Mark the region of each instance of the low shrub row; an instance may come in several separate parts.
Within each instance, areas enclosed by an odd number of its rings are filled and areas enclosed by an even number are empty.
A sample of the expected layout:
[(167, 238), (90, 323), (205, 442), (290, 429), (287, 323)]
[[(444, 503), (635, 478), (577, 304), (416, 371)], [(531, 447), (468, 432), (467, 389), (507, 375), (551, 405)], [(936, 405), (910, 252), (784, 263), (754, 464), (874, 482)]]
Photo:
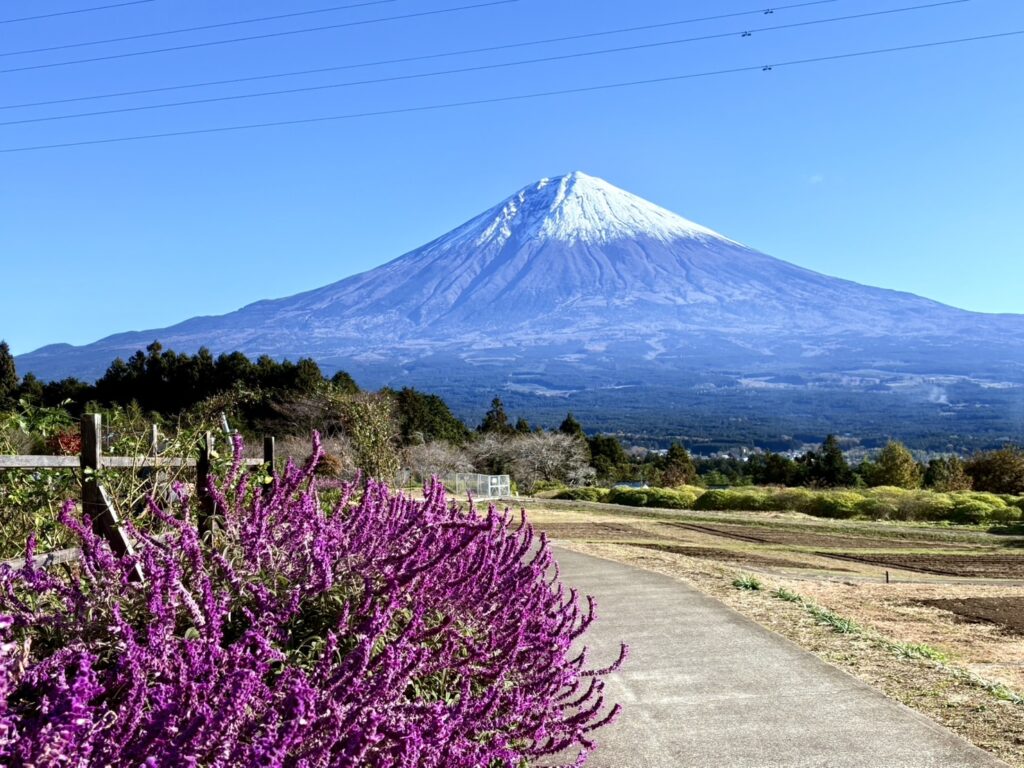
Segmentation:
[(687, 485), (676, 488), (645, 488), (641, 489), (627, 488), (613, 488), (607, 492), (604, 502), (641, 507), (657, 507), (675, 509), (692, 509), (705, 490)]
[(795, 511), (814, 516), (838, 519), (863, 518), (878, 520), (923, 521), (944, 521), (959, 524), (1014, 523), (1024, 518), (1024, 497), (965, 491), (944, 493), (924, 490), (909, 490), (891, 487), (851, 490), (815, 490), (803, 488), (748, 487), (729, 489), (707, 489), (691, 486), (674, 488), (613, 488), (607, 491), (595, 488), (577, 488), (564, 490), (554, 498), (605, 502), (629, 506), (708, 511)]
[(605, 501), (608, 493), (606, 489), (594, 487), (577, 487), (561, 490), (552, 498), (563, 500), (581, 501), (598, 502)]

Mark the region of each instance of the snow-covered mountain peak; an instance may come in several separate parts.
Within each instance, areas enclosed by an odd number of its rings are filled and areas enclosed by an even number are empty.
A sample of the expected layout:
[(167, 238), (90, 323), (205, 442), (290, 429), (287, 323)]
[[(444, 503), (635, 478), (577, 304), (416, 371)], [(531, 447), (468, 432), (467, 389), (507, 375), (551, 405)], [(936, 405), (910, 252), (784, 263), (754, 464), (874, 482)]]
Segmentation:
[(571, 244), (579, 242), (594, 244), (645, 238), (668, 242), (684, 238), (711, 238), (726, 240), (722, 235), (629, 193), (601, 179), (577, 171), (559, 177), (543, 179), (522, 189), (504, 202), (467, 224), (477, 246), (492, 242), (504, 243), (514, 238), (520, 242), (554, 240)]
[(665, 435), (698, 432), (742, 418), (741, 434), (777, 436), (815, 430), (849, 432), (874, 440), (901, 422), (930, 445), (958, 445), (964, 435), (1005, 443), (1005, 435), (1024, 436), (1019, 405), (1024, 386), (1024, 317), (971, 314), (907, 294), (873, 288), (815, 273), (736, 243), (589, 175), (573, 173), (531, 184), (452, 231), (371, 270), (289, 297), (257, 302), (220, 317), (196, 317), (167, 328), (121, 333), (82, 347), (54, 345), (17, 358), (18, 371), (50, 379), (100, 376), (115, 357), (127, 358), (157, 338), (168, 349), (194, 354), (199, 348), (286, 359), (313, 357), (328, 371), (344, 368), (365, 387), (415, 388), (441, 395), (474, 421), (497, 392), (533, 421), (557, 424), (570, 409), (600, 430), (654, 429)]

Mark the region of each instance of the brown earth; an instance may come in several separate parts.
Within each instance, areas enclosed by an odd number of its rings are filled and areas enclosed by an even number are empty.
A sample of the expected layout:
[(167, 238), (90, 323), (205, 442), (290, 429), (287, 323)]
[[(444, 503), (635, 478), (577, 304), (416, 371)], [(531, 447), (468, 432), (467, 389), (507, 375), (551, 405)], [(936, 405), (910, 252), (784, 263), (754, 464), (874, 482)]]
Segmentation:
[(816, 553), (821, 556), (902, 570), (961, 577), (1004, 579), (1024, 579), (1024, 556), (1016, 555), (988, 555), (898, 554), (840, 554), (823, 551)]
[(881, 538), (850, 535), (836, 535), (796, 531), (747, 525), (670, 523), (677, 527), (703, 533), (756, 543), (842, 549), (965, 549), (971, 546), (930, 539)]
[[(580, 523), (570, 522), (549, 522), (545, 520), (536, 526), (538, 531), (543, 531), (551, 538), (558, 540), (582, 540), (594, 542), (615, 542), (664, 551), (676, 552), (692, 557), (698, 557), (720, 562), (759, 567), (818, 569), (828, 568), (827, 562), (823, 563), (816, 557), (795, 553), (798, 557), (802, 555), (811, 561), (776, 556), (773, 551), (753, 552), (748, 549), (729, 549), (718, 547), (706, 546), (709, 540), (719, 543), (723, 535), (713, 530), (702, 530), (700, 526), (691, 527), (678, 524), (649, 521), (637, 521), (633, 523), (601, 522)], [(830, 570), (847, 572), (851, 569), (832, 566)]]
[[(773, 557), (742, 551), (661, 543), (643, 543), (635, 542), (632, 546), (716, 561), (735, 564), (772, 567), (810, 569), (821, 568), (819, 566), (805, 562)], [(836, 570), (848, 570), (846, 569), (832, 569)]]
[(923, 600), (920, 604), (951, 612), (965, 621), (997, 625), (1011, 632), (1024, 635), (1024, 597), (989, 598), (972, 597), (968, 598)]
[(603, 522), (597, 522), (581, 524), (575, 523), (558, 523), (546, 522), (539, 525), (535, 524), (535, 529), (539, 532), (543, 531), (549, 538), (562, 539), (570, 539), (583, 538), (594, 541), (602, 541), (632, 539), (657, 538), (638, 525), (630, 524)]

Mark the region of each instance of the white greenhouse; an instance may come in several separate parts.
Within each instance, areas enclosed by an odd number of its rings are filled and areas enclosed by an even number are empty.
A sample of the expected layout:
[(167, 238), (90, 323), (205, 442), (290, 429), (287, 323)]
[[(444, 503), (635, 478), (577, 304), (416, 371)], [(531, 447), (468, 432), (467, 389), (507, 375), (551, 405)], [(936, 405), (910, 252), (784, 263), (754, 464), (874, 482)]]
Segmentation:
[(468, 473), (453, 473), (443, 477), (443, 481), (448, 491), (459, 496), (470, 494), (476, 499), (490, 499), (505, 498), (511, 496), (511, 483), (509, 475), (491, 475)]

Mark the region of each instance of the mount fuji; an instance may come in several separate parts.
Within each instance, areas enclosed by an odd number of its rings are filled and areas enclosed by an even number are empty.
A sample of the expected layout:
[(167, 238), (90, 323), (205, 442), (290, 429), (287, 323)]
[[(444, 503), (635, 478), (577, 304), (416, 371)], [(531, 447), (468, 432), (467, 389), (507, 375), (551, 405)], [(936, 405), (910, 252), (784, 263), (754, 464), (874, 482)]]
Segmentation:
[(697, 438), (724, 424), (742, 439), (848, 430), (859, 434), (958, 439), (967, 433), (990, 440), (1013, 439), (1024, 433), (1024, 316), (971, 313), (906, 293), (866, 286), (816, 273), (764, 254), (593, 177), (579, 172), (536, 182), (449, 233), (376, 269), (289, 298), (261, 301), (220, 317), (197, 317), (168, 328), (118, 334), (85, 346), (51, 345), (17, 358), (19, 369), (45, 378), (98, 376), (116, 356), (127, 356), (156, 339), (176, 351), (193, 352), (200, 347), (282, 358), (315, 357), (326, 370), (347, 369), (365, 386), (415, 386), (443, 395), (461, 415), (475, 418), (494, 394), (539, 421), (552, 421), (571, 409), (590, 426), (629, 432), (655, 432)]

